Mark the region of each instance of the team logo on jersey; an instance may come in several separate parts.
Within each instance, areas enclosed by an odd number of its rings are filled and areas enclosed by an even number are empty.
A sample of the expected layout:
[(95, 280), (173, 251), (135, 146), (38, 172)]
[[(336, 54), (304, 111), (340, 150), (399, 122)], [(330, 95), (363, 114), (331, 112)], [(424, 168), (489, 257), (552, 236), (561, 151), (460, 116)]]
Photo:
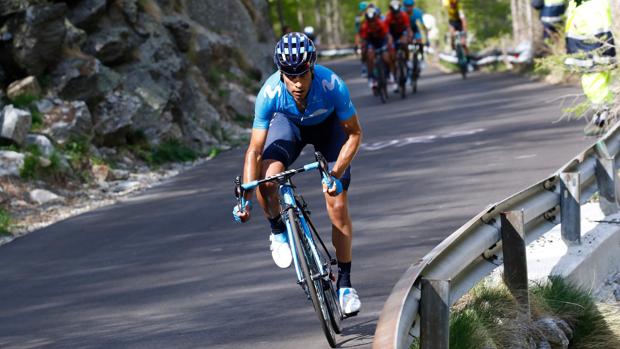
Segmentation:
[(268, 99), (273, 99), (275, 96), (280, 94), (281, 92), (281, 87), (279, 84), (274, 90), (271, 85), (266, 85), (264, 91), (264, 96), (270, 98)]
[(336, 74), (332, 74), (331, 77), (331, 81), (329, 82), (326, 80), (322, 80), (322, 86), (325, 92), (327, 92), (327, 90), (332, 91), (335, 87), (336, 84), (335, 84), (338, 79), (337, 75)]

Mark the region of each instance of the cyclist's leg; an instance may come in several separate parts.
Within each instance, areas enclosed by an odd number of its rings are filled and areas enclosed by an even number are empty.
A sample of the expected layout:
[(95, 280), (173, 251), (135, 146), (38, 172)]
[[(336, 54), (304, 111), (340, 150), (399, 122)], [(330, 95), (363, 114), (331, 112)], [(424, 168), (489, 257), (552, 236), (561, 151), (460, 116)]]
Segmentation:
[(367, 55), (366, 60), (367, 58), (367, 64), (368, 78), (369, 84), (372, 84), (374, 77), (375, 79), (374, 72), (375, 54), (375, 48), (373, 44), (369, 42), (367, 44)]
[[(275, 113), (271, 122), (262, 156), (261, 169), (261, 178), (273, 175), (283, 171), (297, 159), (304, 145), (300, 138), (300, 132), (297, 126), (285, 116), (279, 113)], [(269, 220), (279, 218), (280, 211), (278, 195), (278, 183), (265, 183), (258, 187), (257, 195), (258, 201), (263, 208), (266, 216)]]
[[(339, 263), (351, 263), (351, 257), (352, 226), (348, 208), (348, 198), (347, 193), (351, 178), (350, 166), (340, 179), (343, 185), (343, 193), (335, 197), (325, 194), (326, 203), (328, 214), (332, 223), (332, 241), (336, 250), (337, 259)], [(326, 121), (319, 125), (308, 134), (308, 143), (312, 143), (317, 151), (320, 151), (325, 157), (331, 168), (335, 163), (342, 147), (346, 141), (347, 137), (336, 115), (332, 114)]]

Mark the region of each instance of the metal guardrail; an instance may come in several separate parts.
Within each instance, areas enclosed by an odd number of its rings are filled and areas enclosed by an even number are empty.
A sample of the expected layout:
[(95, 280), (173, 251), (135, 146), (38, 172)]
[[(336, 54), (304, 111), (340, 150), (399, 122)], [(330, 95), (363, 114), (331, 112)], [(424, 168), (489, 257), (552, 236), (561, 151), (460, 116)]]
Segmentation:
[(610, 213), (618, 210), (615, 157), (620, 152), (620, 124), (617, 124), (595, 143), (547, 178), (504, 200), (489, 206), (448, 237), (426, 255), (408, 268), (396, 284), (383, 307), (375, 334), (373, 349), (408, 349), (416, 336), (420, 338), (421, 348), (448, 348), (449, 307), (457, 301), (477, 283), (499, 265), (504, 265), (504, 279), (508, 287), (523, 307), (524, 311), (529, 315), (529, 301), (527, 297), (527, 267), (525, 257), (525, 246), (561, 222), (563, 240), (576, 244), (580, 244), (580, 205), (588, 201), (595, 192), (600, 192), (602, 210)]

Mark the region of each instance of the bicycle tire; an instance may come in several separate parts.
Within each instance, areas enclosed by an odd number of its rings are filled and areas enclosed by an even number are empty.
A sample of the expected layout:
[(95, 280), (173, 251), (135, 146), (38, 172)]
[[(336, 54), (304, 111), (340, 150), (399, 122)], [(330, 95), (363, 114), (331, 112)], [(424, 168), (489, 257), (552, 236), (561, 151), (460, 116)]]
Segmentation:
[(417, 82), (420, 74), (420, 70), (418, 54), (417, 48), (415, 48), (413, 53), (412, 64), (412, 89), (413, 93), (417, 93)]
[[(323, 280), (324, 282), (323, 288), (324, 294), (328, 304), (328, 309), (330, 312), (330, 316), (334, 330), (339, 335), (342, 331), (342, 319), (344, 318), (338, 300), (336, 288), (332, 280)], [(307, 212), (303, 210), (303, 215), (311, 230), (313, 235), (320, 240), (320, 237)], [(321, 242), (322, 250), (325, 252), (325, 256), (319, 252), (319, 254), (324, 260), (326, 254), (330, 259), (326, 246)], [(332, 261), (326, 261), (326, 263), (330, 263)]]
[(403, 99), (404, 99), (406, 95), (406, 75), (407, 69), (406, 58), (402, 49), (399, 49), (398, 58), (398, 74), (399, 72), (398, 80), (399, 88), (402, 100)]
[(312, 273), (310, 267), (315, 264), (312, 254), (307, 245), (308, 243), (305, 235), (299, 224), (293, 208), (289, 208), (288, 213), (288, 218), (292, 230), (292, 234), (297, 260), (301, 269), (306, 289), (311, 299), (314, 309), (317, 314), (322, 329), (331, 348), (336, 348), (336, 333), (333, 327), (328, 308), (324, 295), (323, 286), (323, 280), (319, 277), (316, 281), (312, 277)]
[(386, 81), (384, 64), (382, 55), (379, 55), (378, 59), (376, 60), (377, 78), (377, 87), (379, 96), (382, 103), (386, 103), (386, 94), (385, 94), (387, 82)]
[(462, 79), (465, 80), (467, 76), (467, 62), (464, 56), (464, 51), (461, 44), (457, 44), (456, 48), (457, 58), (458, 63), (460, 72), (462, 76)]

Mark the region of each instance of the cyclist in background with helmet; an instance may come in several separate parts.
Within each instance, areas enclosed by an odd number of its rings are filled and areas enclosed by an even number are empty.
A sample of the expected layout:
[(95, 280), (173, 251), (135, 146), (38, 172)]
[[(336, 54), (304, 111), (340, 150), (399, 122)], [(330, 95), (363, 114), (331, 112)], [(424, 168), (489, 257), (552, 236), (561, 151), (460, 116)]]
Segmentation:
[(390, 9), (385, 19), (385, 22), (389, 29), (389, 32), (392, 38), (393, 44), (389, 47), (390, 57), (392, 63), (390, 67), (392, 74), (390, 82), (393, 86), (393, 91), (398, 92), (398, 87), (395, 82), (396, 72), (396, 51), (400, 46), (404, 50), (406, 62), (408, 59), (408, 43), (413, 39), (413, 34), (410, 23), (409, 15), (401, 9), (401, 3), (397, 0), (390, 1)]
[(464, 35), (461, 36), (461, 43), (466, 57), (469, 58), (469, 51), (467, 45), (466, 39), (467, 27), (466, 19), (464, 14), (460, 8), (459, 0), (442, 0), (444, 9), (446, 10), (448, 15), (451, 43), (453, 50), (455, 46), (454, 43), (456, 32), (460, 32)]
[[(428, 32), (423, 19), (424, 13), (420, 8), (415, 6), (415, 0), (404, 0), (403, 4), (405, 8), (405, 12), (410, 16), (410, 24), (413, 34), (413, 43), (419, 45), (426, 43), (427, 47), (429, 45)], [(422, 59), (424, 59), (424, 52), (423, 47), (420, 47), (420, 51), (422, 55)], [(424, 32), (424, 36), (422, 35), (422, 31)]]
[(390, 58), (388, 47), (393, 47), (392, 38), (389, 34), (389, 30), (385, 22), (380, 19), (376, 7), (371, 7), (369, 6), (365, 13), (365, 20), (362, 24), (360, 31), (360, 36), (364, 39), (367, 49), (367, 63), (369, 87), (373, 89), (376, 83), (373, 71), (376, 57), (375, 50), (381, 50), (383, 55), (378, 59), (383, 59), (387, 66), (390, 67), (390, 71), (394, 71), (393, 62)]
[[(328, 68), (316, 64), (316, 48), (304, 33), (293, 32), (283, 36), (276, 45), (274, 59), (278, 69), (264, 84), (257, 96), (253, 126), (244, 164), (243, 177), (244, 183), (282, 172), (294, 162), (306, 144), (311, 144), (324, 155), (329, 164), (333, 184), (327, 188), (327, 180), (322, 183), (328, 214), (332, 223), (332, 239), (338, 263), (338, 278), (337, 283), (340, 306), (346, 315), (355, 315), (362, 306), (356, 291), (351, 285), (350, 277), (352, 256), (352, 225), (348, 209), (348, 190), (351, 178), (350, 165), (361, 144), (362, 132), (356, 111), (344, 81)], [(292, 257), (285, 226), (280, 216), (280, 210), (276, 183), (266, 183), (258, 187), (257, 197), (271, 226), (271, 252), (276, 265), (282, 269), (291, 266)], [(233, 210), (233, 218), (239, 222), (247, 222), (250, 218), (251, 204), (247, 204), (244, 212), (240, 212), (237, 205)], [(249, 201), (254, 192), (245, 192), (245, 199)]]
[(365, 42), (361, 39), (360, 32), (362, 23), (365, 17), (365, 12), (368, 7), (368, 4), (365, 0), (359, 3), (358, 9), (358, 13), (355, 18), (355, 41), (356, 51), (360, 56), (362, 68), (362, 77), (367, 77), (366, 56), (366, 47)]

